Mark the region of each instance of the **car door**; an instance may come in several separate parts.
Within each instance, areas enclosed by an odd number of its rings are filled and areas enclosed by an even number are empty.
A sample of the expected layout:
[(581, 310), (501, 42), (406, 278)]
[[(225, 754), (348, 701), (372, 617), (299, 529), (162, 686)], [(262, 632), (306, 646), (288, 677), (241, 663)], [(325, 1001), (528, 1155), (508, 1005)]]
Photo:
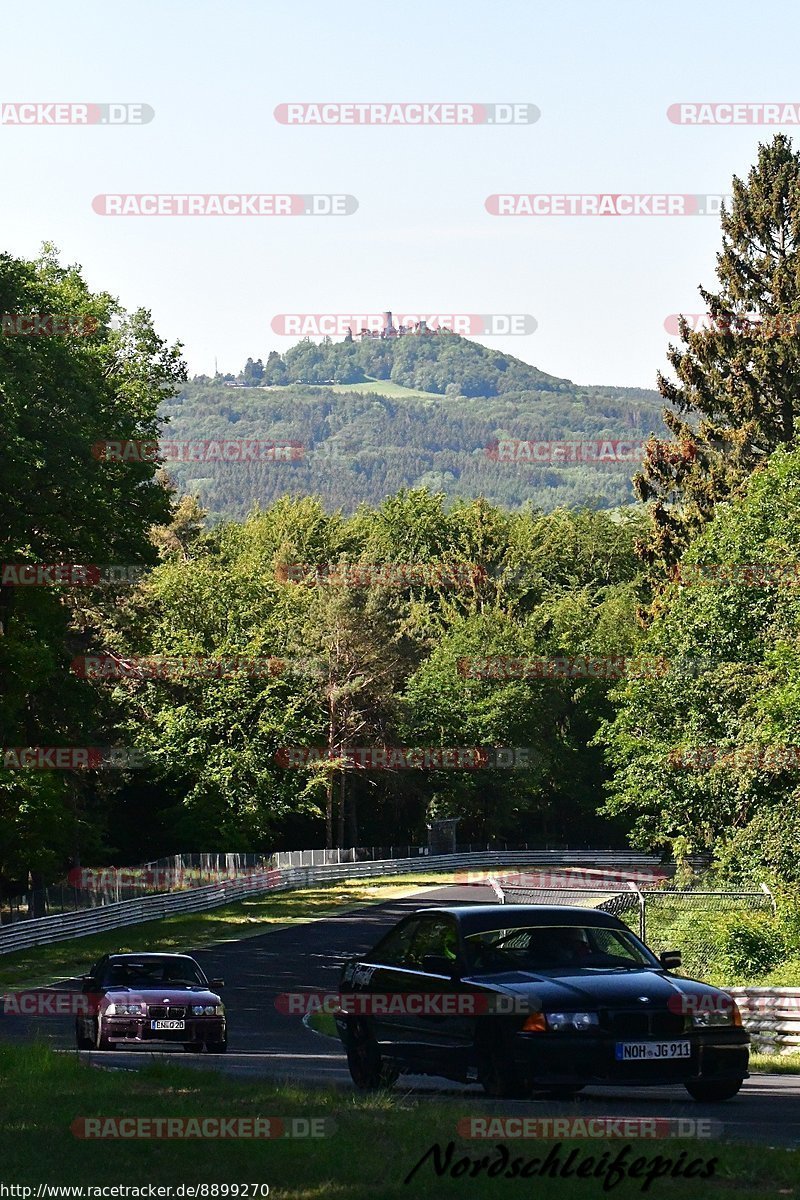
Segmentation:
[(402, 1021), (393, 1013), (381, 1012), (381, 1007), (386, 1007), (386, 1000), (397, 992), (410, 945), (421, 923), (420, 917), (413, 915), (400, 922), (365, 958), (348, 962), (343, 971), (340, 988), (343, 996), (352, 995), (352, 1001), (345, 1003), (348, 1010), (363, 1017), (369, 1030), (384, 1049), (389, 1050), (402, 1041)]
[[(432, 914), (421, 916), (405, 941), (397, 945), (393, 963), (382, 962), (371, 979), (374, 996), (387, 999), (390, 1010), (385, 1016), (376, 1011), (372, 1019), (373, 1031), (385, 1057), (400, 1057), (407, 1067), (430, 1073), (460, 1073), (474, 1038), (474, 1020), (467, 1014), (457, 1012), (458, 999), (466, 990), (457, 978), (452, 977), (459, 967), (458, 953), (451, 960), (452, 946), (458, 947), (458, 927), (453, 917)], [(397, 1010), (391, 1011), (391, 996), (397, 997)], [(430, 961), (431, 956), (441, 960), (435, 970)]]

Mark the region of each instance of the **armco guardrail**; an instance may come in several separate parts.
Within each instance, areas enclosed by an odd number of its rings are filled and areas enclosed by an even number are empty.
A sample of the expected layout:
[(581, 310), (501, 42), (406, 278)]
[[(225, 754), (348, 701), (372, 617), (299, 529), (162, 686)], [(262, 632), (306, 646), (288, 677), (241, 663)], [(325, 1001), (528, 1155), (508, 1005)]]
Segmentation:
[(99, 906), (93, 909), (27, 920), (0, 929), (0, 954), (88, 935), (186, 912), (200, 912), (275, 888), (288, 886), (278, 871), (266, 871), (257, 879), (225, 881), (208, 887), (151, 896)]
[(800, 988), (731, 987), (726, 989), (735, 999), (741, 1011), (744, 1024), (751, 1034), (754, 1048), (763, 1051), (785, 1054), (800, 1053)]
[(586, 869), (613, 869), (615, 873), (662, 865), (656, 856), (630, 854), (625, 856), (616, 851), (582, 852), (553, 850), (508, 852), (490, 851), (448, 855), (428, 855), (410, 858), (302, 867), (287, 870), (255, 872), (245, 878), (224, 881), (209, 886), (100, 905), (91, 909), (39, 918), (33, 918), (0, 928), (0, 954), (92, 934), (186, 912), (200, 912), (268, 891), (310, 886), (317, 883), (411, 873), (431, 874), (465, 870), (476, 871), (520, 866), (579, 867)]

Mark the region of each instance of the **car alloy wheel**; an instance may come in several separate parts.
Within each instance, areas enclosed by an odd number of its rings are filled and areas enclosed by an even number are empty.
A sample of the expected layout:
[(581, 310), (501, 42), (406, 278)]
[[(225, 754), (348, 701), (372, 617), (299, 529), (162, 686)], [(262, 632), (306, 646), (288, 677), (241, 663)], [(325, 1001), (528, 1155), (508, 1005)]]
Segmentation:
[(373, 1090), (391, 1086), (396, 1080), (398, 1072), (383, 1062), (379, 1049), (373, 1038), (365, 1031), (352, 1033), (347, 1046), (347, 1062), (352, 1081), (358, 1090)]

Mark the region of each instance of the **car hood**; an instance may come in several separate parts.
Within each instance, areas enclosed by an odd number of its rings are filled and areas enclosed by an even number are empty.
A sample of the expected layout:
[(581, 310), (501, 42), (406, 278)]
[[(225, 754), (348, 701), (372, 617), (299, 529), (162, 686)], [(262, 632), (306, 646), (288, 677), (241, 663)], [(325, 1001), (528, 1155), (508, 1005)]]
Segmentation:
[(130, 1003), (140, 1001), (150, 1005), (166, 1004), (171, 1005), (215, 1005), (223, 1003), (218, 995), (205, 988), (173, 987), (168, 985), (162, 988), (112, 988), (104, 991), (104, 1000), (108, 1002)]
[(577, 1010), (584, 1008), (640, 1006), (644, 1001), (672, 1008), (681, 1003), (681, 997), (713, 996), (719, 998), (725, 994), (718, 989), (695, 980), (674, 977), (662, 971), (647, 970), (603, 971), (579, 968), (568, 974), (539, 973), (527, 971), (472, 975), (463, 977), (463, 983), (539, 1002), (543, 1006)]

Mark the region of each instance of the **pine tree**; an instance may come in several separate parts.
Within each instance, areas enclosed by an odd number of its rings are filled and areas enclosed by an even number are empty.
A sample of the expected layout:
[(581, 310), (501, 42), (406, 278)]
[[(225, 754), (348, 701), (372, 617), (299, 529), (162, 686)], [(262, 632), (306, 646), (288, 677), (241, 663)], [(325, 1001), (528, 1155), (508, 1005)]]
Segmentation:
[(710, 519), (718, 502), (737, 493), (776, 447), (793, 443), (800, 402), (800, 157), (784, 134), (759, 147), (757, 161), (745, 182), (734, 176), (730, 211), (722, 205), (723, 248), (717, 256), (718, 292), (698, 288), (708, 310), (708, 329), (691, 330), (683, 317), (679, 327), (683, 348), (670, 346), (667, 356), (679, 382), (675, 383), (658, 373), (659, 393), (675, 407), (664, 411), (664, 419), (673, 439), (650, 438), (641, 472), (633, 479), (638, 498), (650, 503), (652, 522), (650, 537), (638, 547), (643, 558), (652, 564), (674, 565), (691, 537)]

